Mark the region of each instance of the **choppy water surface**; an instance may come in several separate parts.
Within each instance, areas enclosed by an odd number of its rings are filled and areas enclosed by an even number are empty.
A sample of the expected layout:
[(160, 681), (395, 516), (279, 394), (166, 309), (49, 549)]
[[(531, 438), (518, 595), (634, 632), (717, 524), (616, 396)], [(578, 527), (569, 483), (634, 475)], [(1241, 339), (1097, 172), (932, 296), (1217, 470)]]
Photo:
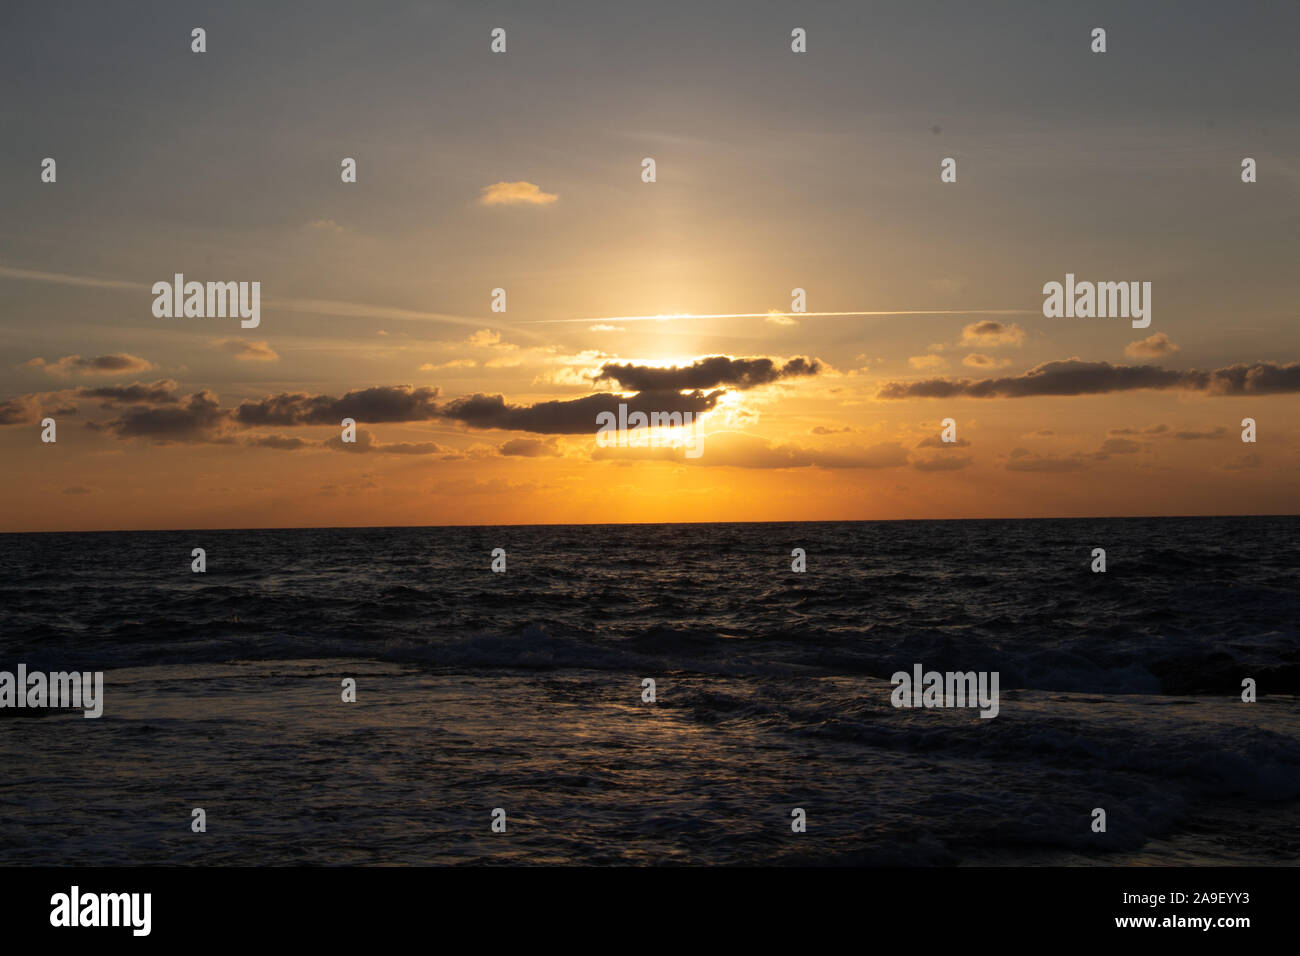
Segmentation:
[[(0, 668), (105, 670), (105, 716), (0, 711), (0, 863), (1188, 863), (1293, 863), (1300, 851), (1300, 566), (1297, 518), (1152, 519), (243, 531), (0, 536)], [(919, 663), (929, 670), (998, 671), (1003, 700), (992, 721), (972, 710), (894, 709), (889, 675)], [(341, 678), (357, 678), (358, 703), (340, 703)], [(190, 833), (191, 808), (207, 809), (208, 833)], [(1258, 681), (1259, 703), (1240, 702), (1242, 677)], [(1092, 547), (1107, 549), (1107, 574), (1090, 573)], [(191, 548), (207, 549), (208, 573), (190, 572)], [(808, 833), (790, 833), (791, 808), (807, 810)], [(1090, 832), (1092, 808), (1107, 809), (1108, 833)], [(508, 572), (490, 573), (490, 551), (507, 549)], [(790, 572), (793, 547), (807, 549), (808, 572)], [(507, 809), (507, 833), (490, 832), (492, 808)], [(641, 702), (642, 678), (656, 679), (658, 703)]]

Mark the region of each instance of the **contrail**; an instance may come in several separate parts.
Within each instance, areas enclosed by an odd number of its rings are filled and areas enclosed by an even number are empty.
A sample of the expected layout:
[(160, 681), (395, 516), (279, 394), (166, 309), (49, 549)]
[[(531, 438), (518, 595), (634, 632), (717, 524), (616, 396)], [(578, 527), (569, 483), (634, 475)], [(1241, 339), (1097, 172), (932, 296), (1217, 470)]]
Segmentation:
[(615, 316), (569, 319), (536, 320), (527, 324), (562, 323), (583, 323), (625, 321), (669, 321), (689, 319), (767, 318), (777, 316), (787, 318), (812, 317), (861, 316), (926, 315), (1024, 315), (1037, 314), (1032, 310), (976, 309), (960, 309), (956, 310), (898, 310), (864, 311), (802, 312), (782, 312), (774, 310), (758, 313), (701, 314), (683, 313), (631, 316)]
[[(327, 315), (344, 318), (365, 318), (400, 321), (421, 321), (456, 324), (474, 328), (483, 328), (489, 320), (451, 314), (352, 302), (269, 296), (265, 300), (269, 308), (287, 312)], [(149, 283), (58, 273), (0, 265), (0, 278), (53, 283), (70, 286), (147, 292), (152, 288)], [(535, 339), (540, 334), (519, 330), (522, 335)]]
[(24, 280), (48, 282), (74, 286), (101, 288), (141, 290), (148, 290), (150, 285), (143, 283), (80, 276), (4, 266), (0, 266), (0, 277)]

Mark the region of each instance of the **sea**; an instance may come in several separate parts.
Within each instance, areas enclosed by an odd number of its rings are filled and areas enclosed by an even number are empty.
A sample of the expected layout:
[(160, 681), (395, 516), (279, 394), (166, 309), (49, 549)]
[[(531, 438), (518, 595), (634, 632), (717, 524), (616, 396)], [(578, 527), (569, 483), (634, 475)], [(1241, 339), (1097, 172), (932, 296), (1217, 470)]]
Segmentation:
[[(742, 865), (952, 866), (1294, 864), (1300, 849), (1300, 517), (1231, 517), (220, 530), (0, 535), (0, 671), (103, 671), (103, 717), (87, 720), (79, 710), (0, 708), (0, 865)], [(894, 707), (892, 676), (923, 670), (997, 673), (1001, 699), (994, 719), (971, 707)]]

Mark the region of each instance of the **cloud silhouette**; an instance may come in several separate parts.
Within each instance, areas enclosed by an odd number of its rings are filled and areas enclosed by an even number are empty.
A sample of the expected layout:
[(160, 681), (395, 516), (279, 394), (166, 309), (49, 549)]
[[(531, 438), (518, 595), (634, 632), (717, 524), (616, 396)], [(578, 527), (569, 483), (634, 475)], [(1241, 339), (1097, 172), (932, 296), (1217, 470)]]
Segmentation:
[(475, 428), (525, 431), (546, 434), (596, 434), (596, 417), (603, 412), (610, 412), (617, 416), (620, 404), (625, 404), (629, 415), (634, 411), (667, 413), (690, 412), (695, 415), (712, 410), (725, 389), (707, 393), (699, 390), (686, 394), (670, 391), (645, 391), (629, 397), (608, 393), (598, 393), (574, 400), (553, 400), (526, 406), (507, 405), (503, 396), (478, 394), (449, 402), (441, 408), (442, 415)]
[(744, 390), (775, 382), (782, 379), (818, 375), (823, 367), (818, 361), (802, 357), (791, 358), (782, 365), (769, 358), (742, 359), (725, 356), (711, 356), (695, 361), (691, 366), (662, 368), (642, 365), (606, 363), (595, 377), (596, 382), (613, 380), (626, 389), (638, 391), (660, 391), (711, 388), (729, 386)]
[(178, 382), (168, 379), (161, 379), (149, 384), (136, 382), (129, 385), (78, 388), (73, 394), (80, 399), (100, 399), (103, 408), (112, 408), (116, 403), (131, 404), (175, 404), (180, 400), (176, 392)]
[(184, 405), (130, 408), (120, 418), (104, 423), (88, 422), (86, 426), (94, 430), (110, 432), (119, 438), (147, 437), (160, 441), (196, 442), (216, 440), (218, 431), (227, 419), (228, 413), (220, 409), (216, 395), (206, 389), (191, 395)]
[(142, 372), (155, 368), (154, 364), (145, 359), (125, 353), (113, 353), (86, 359), (77, 354), (65, 356), (52, 362), (47, 362), (39, 356), (24, 363), (28, 367), (39, 368), (51, 374), (111, 375), (126, 372)]
[(336, 435), (316, 445), (331, 450), (359, 454), (373, 453), (407, 455), (441, 455), (444, 459), (465, 457), (454, 449), (435, 442), (401, 443), (382, 443), (376, 440), (371, 432), (365, 429), (357, 429), (355, 442), (344, 442), (341, 435)]
[(243, 444), (252, 447), (261, 447), (279, 450), (292, 451), (312, 447), (314, 443), (306, 439), (295, 437), (273, 434), (274, 435), (252, 436), (244, 439)]
[(1003, 345), (1022, 345), (1026, 334), (1025, 329), (1014, 323), (1005, 324), (990, 320), (986, 320), (966, 325), (962, 331), (962, 342), (966, 344), (976, 344), (988, 347)]
[(1089, 466), (1084, 456), (1077, 454), (1064, 458), (1053, 455), (1041, 456), (1035, 455), (1023, 448), (1016, 448), (1011, 451), (1006, 467), (1007, 471), (1030, 472), (1075, 472), (1084, 470)]
[(29, 424), (39, 421), (40, 415), (39, 405), (34, 395), (27, 395), (0, 402), (0, 425)]
[(439, 388), (427, 387), (401, 386), (380, 386), (351, 391), (340, 398), (299, 393), (283, 393), (256, 401), (244, 401), (232, 412), (236, 424), (247, 427), (310, 425), (339, 425), (342, 419), (350, 417), (359, 423), (389, 423), (425, 421), (437, 418), (439, 413), (435, 400), (439, 394)]
[(531, 438), (520, 438), (507, 441), (500, 446), (499, 450), (501, 455), (509, 457), (559, 457), (561, 453), (554, 439), (546, 440)]
[(1143, 389), (1180, 389), (1227, 396), (1276, 394), (1300, 391), (1300, 362), (1282, 365), (1272, 362), (1238, 364), (1210, 371), (1165, 369), (1155, 366), (1116, 366), (1104, 361), (1092, 362), (1072, 358), (1042, 364), (1020, 375), (976, 380), (938, 378), (918, 381), (884, 383), (876, 394), (881, 399), (974, 397), (979, 398), (1012, 398), (1044, 395), (1069, 396), (1096, 394)]
[(1190, 430), (1174, 432), (1173, 437), (1178, 440), (1191, 440), (1214, 439), (1226, 436), (1228, 433), (1228, 428), (1221, 426), (1202, 431)]

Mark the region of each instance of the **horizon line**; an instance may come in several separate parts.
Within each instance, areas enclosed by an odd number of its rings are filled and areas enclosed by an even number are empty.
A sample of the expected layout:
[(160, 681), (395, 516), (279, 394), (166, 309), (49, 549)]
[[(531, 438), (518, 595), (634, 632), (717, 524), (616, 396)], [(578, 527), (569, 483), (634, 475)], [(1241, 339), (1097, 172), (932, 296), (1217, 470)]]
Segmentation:
[(549, 522), (502, 524), (452, 524), (273, 526), (231, 528), (217, 527), (129, 528), (71, 530), (0, 531), (0, 535), (179, 533), (188, 532), (321, 531), (333, 530), (346, 531), (409, 529), (519, 528), (660, 526), (687, 525), (809, 524), (854, 524), (920, 522), (1005, 521), (1078, 521), (1277, 518), (1300, 518), (1300, 513), (1242, 513), (1238, 514), (1195, 514), (1155, 515), (1149, 514), (992, 517), (928, 518), (804, 519), (781, 519), (712, 521)]

